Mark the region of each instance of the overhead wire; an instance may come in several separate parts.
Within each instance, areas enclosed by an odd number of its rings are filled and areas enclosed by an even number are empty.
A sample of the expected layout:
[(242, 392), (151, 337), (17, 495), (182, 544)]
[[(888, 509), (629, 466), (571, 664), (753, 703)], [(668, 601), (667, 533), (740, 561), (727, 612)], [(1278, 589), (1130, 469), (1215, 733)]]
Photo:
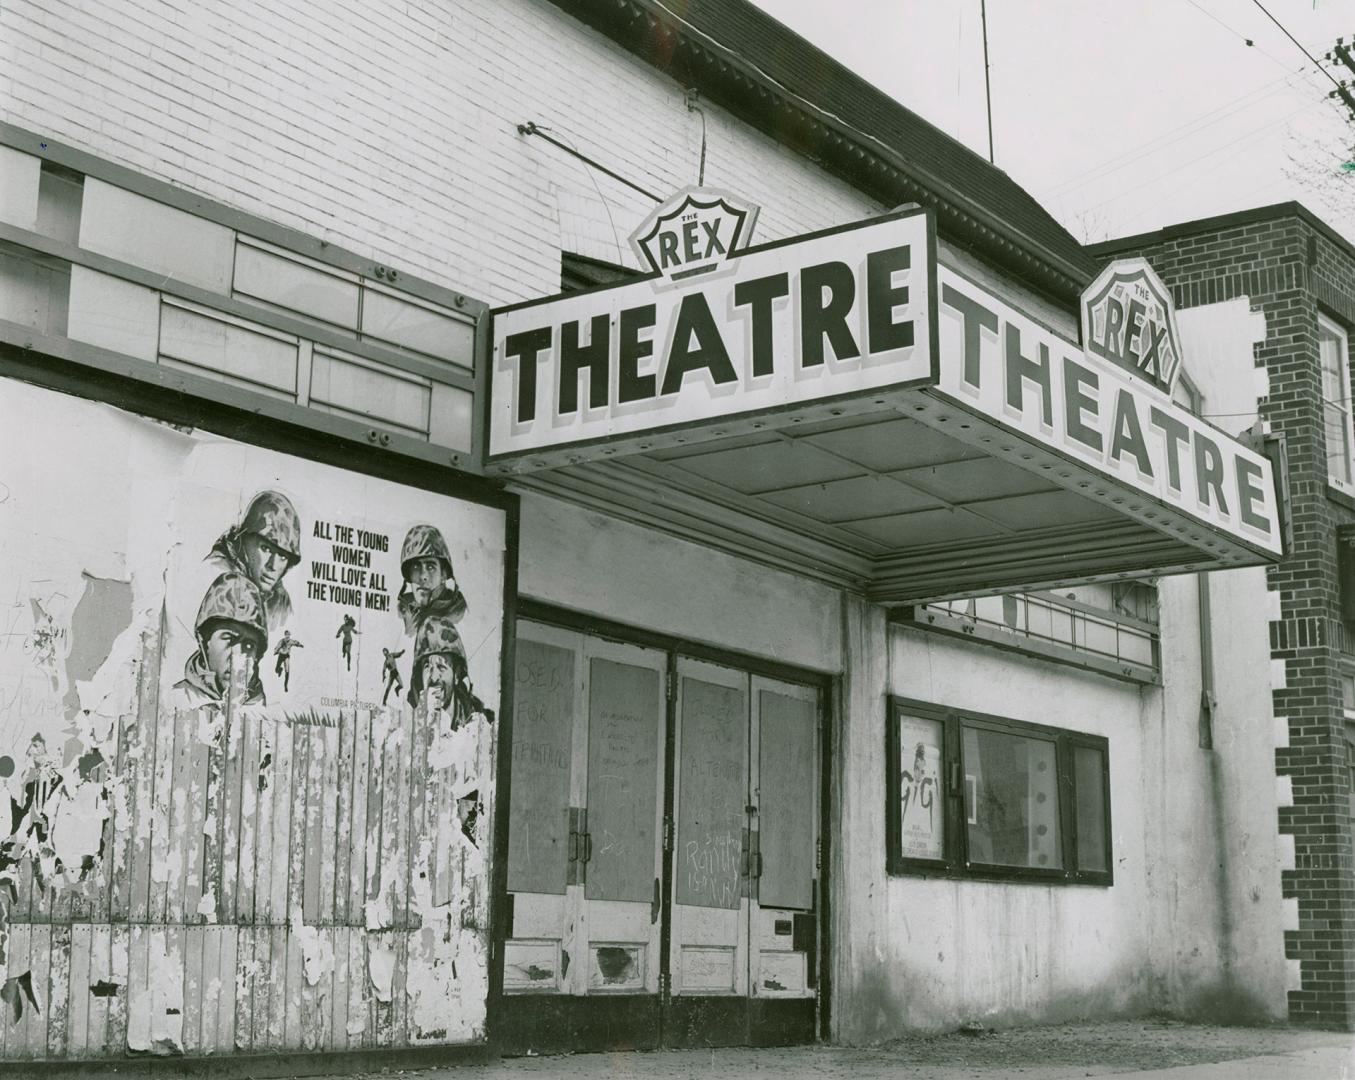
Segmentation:
[[(1223, 104), (1130, 149), (1074, 175), (1049, 188), (1049, 198), (1062, 199), (1080, 188), (1097, 182), (1107, 173), (1164, 149), (1201, 130), (1256, 104), (1254, 99), (1283, 82), (1296, 92), (1301, 92), (1293, 83), (1294, 77), (1320, 75), (1331, 78), (1309, 51), (1285, 31), (1312, 63), (1312, 68), (1307, 64), (1292, 68), (1269, 50), (1256, 45), (1255, 39), (1248, 37), (1194, 0), (1186, 0), (1193, 7), (1234, 37), (1252, 47), (1278, 67), (1286, 70), (1286, 75), (1254, 88), (1241, 98)], [(1279, 24), (1271, 15), (1272, 22)]]
[(1342, 88), (1340, 83), (1320, 63), (1259, 0), (1252, 0), (1256, 7), (1260, 9), (1285, 35), (1326, 77), (1338, 89)]
[(1110, 171), (1172, 145), (1214, 123), (1257, 104), (1246, 99), (1266, 94), (1278, 85), (1287, 82), (1292, 75), (1277, 78), (1232, 101), (1201, 114), (1190, 120), (1080, 173), (1074, 175), (1049, 189), (1051, 195), (1060, 196), (1098, 180), (1103, 172)]
[[(1293, 82), (1294, 77), (1316, 74), (1305, 64), (1291, 73), (1254, 90), (1244, 97), (1244, 103), (1231, 103), (1213, 111), (1219, 114), (1207, 123), (1202, 125), (1190, 122), (1167, 134), (1172, 134), (1183, 129), (1189, 129), (1149, 151), (1120, 155), (1114, 168), (1121, 168), (1126, 164), (1162, 150), (1188, 136), (1194, 134), (1247, 108), (1252, 108), (1260, 102), (1245, 100), (1266, 92), (1281, 82), (1286, 83), (1291, 91), (1302, 92)], [(1089, 206), (1080, 208), (1079, 212), (1084, 214), (1115, 202), (1179, 172), (1184, 168), (1211, 157), (1246, 139), (1285, 123), (1317, 104), (1333, 106), (1325, 95), (1258, 128), (1252, 129), (1239, 137), (1185, 161), (1143, 182)], [(1078, 178), (1080, 182), (1054, 189), (1052, 196), (1056, 198), (1065, 198), (1072, 192), (1102, 178), (1110, 167), (1103, 166), (1089, 174), (1087, 179)], [(1187, 1), (1229, 32), (1242, 38), (1240, 33), (1192, 0)], [(1319, 71), (1322, 67), (1311, 54), (1285, 30), (1286, 34)], [(1153, 211), (1153, 207), (1148, 207), (1128, 219), (1128, 223), (1137, 222)], [(1284, 63), (1265, 50), (1259, 50), (1271, 60), (1283, 68)], [(1201, 177), (1188, 186), (1193, 187), (1203, 181)], [(1222, 160), (1227, 161), (1237, 156), (1235, 152)], [(1265, 191), (1279, 185), (1270, 184)], [(1201, 114), (1208, 117), (1214, 113)], [(1322, 75), (1331, 76), (1322, 71)]]
[(1254, 138), (1259, 132), (1265, 131), (1285, 122), (1313, 107), (1319, 102), (1309, 102), (1295, 110), (1260, 127), (1251, 129), (1234, 139), (1200, 155), (1188, 159), (1167, 170), (1132, 187), (1091, 205), (1081, 208), (1083, 212), (1098, 209), (1136, 192), (1147, 186), (1174, 174), (1189, 166), (1206, 159), (1246, 139)]
[[(1288, 73), (1245, 93), (1239, 98), (1225, 103), (1134, 147), (1064, 180), (1048, 189), (1048, 197), (1058, 199), (1065, 198), (1072, 192), (1102, 179), (1105, 174), (1158, 152), (1231, 116), (1260, 104), (1255, 99), (1268, 93), (1282, 83), (1298, 94), (1304, 92), (1292, 82), (1297, 77), (1311, 77), (1319, 72), (1306, 64), (1292, 69), (1271, 53), (1258, 47), (1258, 51)], [(1252, 45), (1252, 41), (1193, 0), (1187, 1), (1230, 33)], [(1335, 105), (1324, 98), (1331, 107)]]
[(1268, 51), (1255, 45), (1255, 40), (1246, 36), (1230, 25), (1224, 22), (1195, 0), (1186, 0), (1195, 8), (1218, 25), (1244, 42), (1246, 46), (1255, 48), (1263, 55), (1288, 71), (1288, 66)]

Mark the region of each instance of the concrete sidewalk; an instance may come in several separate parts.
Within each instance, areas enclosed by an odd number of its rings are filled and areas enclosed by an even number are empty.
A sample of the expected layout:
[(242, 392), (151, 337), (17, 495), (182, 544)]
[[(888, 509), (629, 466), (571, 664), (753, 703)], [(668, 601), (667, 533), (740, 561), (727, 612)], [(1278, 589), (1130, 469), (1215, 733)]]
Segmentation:
[(1225, 1028), (1150, 1020), (1023, 1029), (975, 1036), (958, 1034), (909, 1038), (875, 1048), (816, 1047), (628, 1052), (505, 1059), (495, 1064), (380, 1074), (416, 1080), (512, 1080), (526, 1078), (573, 1080), (679, 1080), (692, 1077), (713, 1078), (765, 1077), (769, 1080), (991, 1080), (1015, 1076), (1023, 1080), (1066, 1080), (1070, 1078), (1159, 1077), (1169, 1080), (1355, 1080), (1355, 1035), (1279, 1028)]

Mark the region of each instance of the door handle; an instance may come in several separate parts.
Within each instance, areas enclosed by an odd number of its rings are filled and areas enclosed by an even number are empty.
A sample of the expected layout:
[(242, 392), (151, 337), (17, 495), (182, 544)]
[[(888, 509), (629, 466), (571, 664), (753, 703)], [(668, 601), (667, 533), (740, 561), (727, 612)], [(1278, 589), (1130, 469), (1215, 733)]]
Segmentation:
[(753, 853), (753, 868), (752, 877), (760, 879), (763, 873), (763, 859), (760, 850)]
[(588, 863), (591, 859), (591, 854), (592, 846), (591, 833), (586, 832), (581, 834), (583, 845), (583, 850), (581, 858), (581, 862)]
[(651, 907), (651, 924), (657, 923), (659, 917), (661, 906), (661, 884), (660, 879), (656, 877), (653, 883), (653, 895)]
[(578, 861), (579, 857), (579, 832), (571, 830), (568, 835), (568, 861), (572, 863)]

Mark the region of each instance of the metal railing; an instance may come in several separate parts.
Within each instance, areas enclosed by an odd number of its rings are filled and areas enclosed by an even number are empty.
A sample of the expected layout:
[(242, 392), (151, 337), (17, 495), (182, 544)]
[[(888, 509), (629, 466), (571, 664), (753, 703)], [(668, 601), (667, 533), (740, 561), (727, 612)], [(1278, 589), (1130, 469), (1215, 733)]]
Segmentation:
[(933, 602), (915, 607), (906, 622), (954, 635), (967, 636), (991, 644), (1141, 682), (1158, 682), (1160, 670), (1160, 635), (1157, 623), (1048, 592), (1030, 592)]

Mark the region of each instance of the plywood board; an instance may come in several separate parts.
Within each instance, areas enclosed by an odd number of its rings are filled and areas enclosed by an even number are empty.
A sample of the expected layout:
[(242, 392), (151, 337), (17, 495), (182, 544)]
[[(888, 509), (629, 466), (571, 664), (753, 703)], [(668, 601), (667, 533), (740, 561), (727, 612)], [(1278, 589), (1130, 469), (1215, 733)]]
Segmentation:
[(564, 894), (566, 886), (567, 842), (564, 813), (569, 805), (571, 748), (573, 726), (575, 653), (569, 649), (523, 639), (517, 642), (516, 657), (512, 765), (512, 797), (509, 816), (508, 888), (515, 892)]
[(762, 867), (758, 897), (761, 906), (807, 910), (813, 905), (813, 881), (816, 875), (816, 831), (814, 818), (816, 806), (816, 719), (814, 702), (764, 689), (758, 691), (759, 719), (759, 814)]
[(590, 899), (648, 902), (652, 899), (656, 845), (655, 830), (660, 712), (660, 674), (656, 670), (597, 657), (590, 661), (587, 789), (588, 831), (592, 839), (591, 858), (587, 864), (585, 894)]
[(681, 687), (681, 724), (677, 842), (676, 903), (736, 910), (740, 901), (742, 834), (746, 822), (747, 786), (747, 707), (744, 691), (684, 675)]

